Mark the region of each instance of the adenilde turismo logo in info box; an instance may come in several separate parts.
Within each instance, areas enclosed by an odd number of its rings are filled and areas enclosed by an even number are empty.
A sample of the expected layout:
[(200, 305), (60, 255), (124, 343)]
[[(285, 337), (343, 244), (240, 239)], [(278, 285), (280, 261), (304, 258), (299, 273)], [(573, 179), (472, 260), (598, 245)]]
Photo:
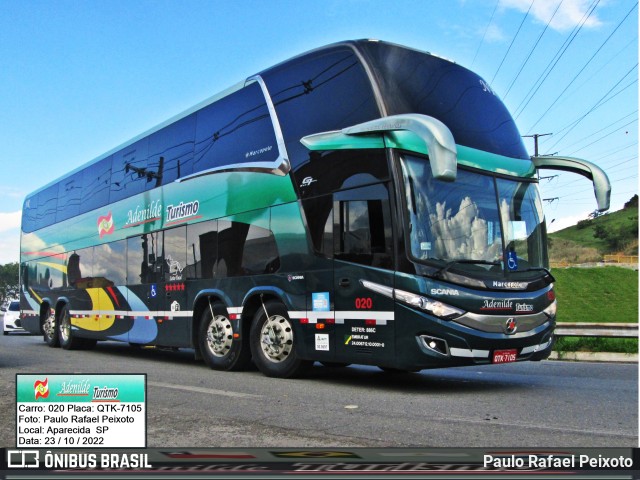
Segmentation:
[(32, 448), (146, 448), (146, 374), (107, 375), (103, 374), (16, 374), (16, 447)]

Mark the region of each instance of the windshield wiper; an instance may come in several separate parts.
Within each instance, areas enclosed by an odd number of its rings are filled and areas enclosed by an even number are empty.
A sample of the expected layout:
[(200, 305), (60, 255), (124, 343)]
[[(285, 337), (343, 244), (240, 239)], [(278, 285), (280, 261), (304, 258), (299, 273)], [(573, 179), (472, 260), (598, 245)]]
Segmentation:
[(435, 271), (432, 275), (441, 277), (453, 266), (457, 264), (485, 265), (489, 265), (494, 266), (501, 265), (500, 261), (477, 260), (463, 259), (458, 260), (453, 260), (448, 262), (443, 266)]
[(556, 283), (556, 281), (555, 277), (551, 274), (550, 270), (544, 267), (529, 267), (529, 268), (514, 271), (509, 273), (513, 273), (527, 272), (536, 271), (540, 271), (544, 272), (551, 278), (552, 282)]

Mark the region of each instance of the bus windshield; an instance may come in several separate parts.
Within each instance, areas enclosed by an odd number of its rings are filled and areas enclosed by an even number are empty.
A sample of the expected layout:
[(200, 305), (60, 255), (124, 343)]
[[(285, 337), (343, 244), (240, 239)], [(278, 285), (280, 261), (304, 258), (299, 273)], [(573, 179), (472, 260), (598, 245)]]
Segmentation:
[(540, 197), (536, 182), (516, 180), (460, 169), (455, 182), (443, 182), (434, 179), (427, 159), (405, 154), (401, 160), (406, 199), (410, 255), (414, 261), (437, 267), (455, 265), (456, 270), (474, 276), (473, 271), (485, 275), (492, 272), (500, 276), (542, 270), (548, 266), (545, 238), (545, 226)]

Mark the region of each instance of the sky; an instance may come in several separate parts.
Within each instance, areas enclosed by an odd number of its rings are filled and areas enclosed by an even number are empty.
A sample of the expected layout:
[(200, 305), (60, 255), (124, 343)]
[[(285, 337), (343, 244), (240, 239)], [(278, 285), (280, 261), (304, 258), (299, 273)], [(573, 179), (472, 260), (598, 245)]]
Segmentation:
[[(611, 211), (619, 210), (638, 190), (638, 9), (636, 0), (237, 0), (188, 0), (22, 1), (0, 0), (0, 200), (0, 264), (18, 261), (21, 210), (25, 195), (249, 76), (290, 57), (321, 46), (348, 39), (375, 38), (438, 54), (474, 71), (486, 80), (512, 113), (522, 135), (540, 134), (538, 153), (580, 157), (596, 163), (607, 172), (612, 184)], [(591, 182), (576, 175), (546, 171), (540, 185), (550, 231), (575, 224), (597, 208)], [(534, 154), (534, 139), (523, 138), (529, 153)]]

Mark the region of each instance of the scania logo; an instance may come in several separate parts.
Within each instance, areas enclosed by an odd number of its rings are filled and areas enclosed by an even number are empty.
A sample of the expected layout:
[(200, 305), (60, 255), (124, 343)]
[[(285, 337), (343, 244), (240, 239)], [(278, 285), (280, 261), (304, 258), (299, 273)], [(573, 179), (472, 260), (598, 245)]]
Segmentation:
[(514, 334), (517, 330), (517, 323), (515, 319), (516, 318), (511, 317), (506, 320), (505, 325), (505, 330), (507, 334)]

